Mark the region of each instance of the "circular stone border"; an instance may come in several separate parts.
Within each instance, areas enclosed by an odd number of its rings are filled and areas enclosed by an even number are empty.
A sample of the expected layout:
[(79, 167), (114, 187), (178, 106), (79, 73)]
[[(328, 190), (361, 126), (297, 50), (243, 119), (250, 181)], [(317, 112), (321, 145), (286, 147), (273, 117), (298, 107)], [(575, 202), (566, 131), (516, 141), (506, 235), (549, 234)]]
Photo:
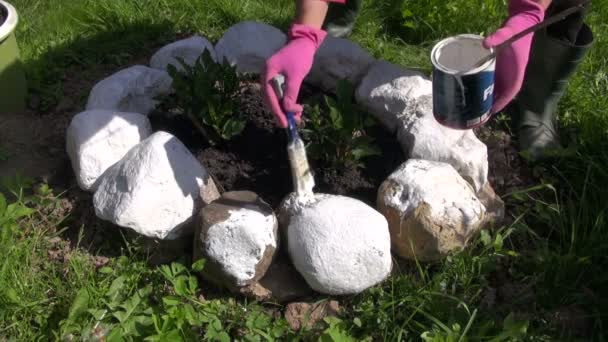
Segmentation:
[[(385, 61), (375, 59), (352, 41), (343, 40), (330, 40), (346, 48), (340, 50), (326, 45), (320, 46), (319, 54), (324, 58), (317, 58), (314, 63), (334, 63), (330, 65), (314, 65), (313, 70), (324, 70), (340, 67), (335, 65), (336, 59), (357, 64), (356, 60), (349, 59), (350, 55), (362, 56), (360, 65), (348, 65), (336, 73), (316, 73), (313, 81), (331, 93), (337, 77), (347, 78), (351, 75), (356, 81), (356, 102), (378, 119), (391, 132), (395, 135), (403, 150), (411, 159), (418, 159), (450, 165), (471, 188), (475, 197), (489, 186), (487, 179), (487, 147), (470, 131), (454, 131), (441, 126), (433, 119), (431, 97), (431, 80), (419, 72), (405, 69)], [(116, 72), (94, 86), (89, 99), (87, 110), (100, 109), (108, 111), (123, 112), (125, 107), (131, 112), (148, 115), (157, 95), (170, 93), (171, 88), (167, 71), (143, 66), (136, 66)], [(226, 31), (232, 38), (219, 40), (222, 44), (222, 56), (237, 64), (241, 61), (247, 65), (242, 67), (249, 72), (261, 72), (259, 63), (251, 61), (264, 60), (270, 56), (283, 44), (284, 34), (276, 34), (275, 41), (262, 41), (257, 33), (277, 29), (265, 24), (246, 22), (235, 25)], [(196, 45), (178, 44), (188, 39), (170, 44), (160, 49), (165, 57), (174, 59), (180, 51), (167, 51), (172, 46), (176, 46), (191, 57), (194, 51), (209, 49), (210, 43), (203, 38), (190, 40)], [(110, 163), (106, 160), (103, 164), (118, 165), (124, 158), (126, 151), (122, 157), (114, 156)], [(91, 97), (110, 99), (112, 105), (91, 101)], [(250, 29), (235, 39), (234, 32), (240, 32), (243, 25)], [(168, 65), (172, 61), (160, 61), (155, 57), (155, 65)], [(239, 50), (239, 42), (245, 40), (249, 42), (243, 50)], [(401, 213), (401, 221), (412, 215), (411, 211)], [(391, 239), (406, 238), (398, 228), (399, 236), (391, 235)], [(9, 17), (11, 25), (16, 25), (16, 14)], [(111, 85), (117, 81), (121, 86), (119, 90)], [(208, 197), (207, 204), (220, 195)], [(140, 142), (130, 147), (138, 146), (146, 137), (142, 136)], [(109, 146), (113, 143), (101, 141)], [(70, 159), (79, 158), (72, 154)], [(99, 178), (108, 176), (104, 173)], [(504, 215), (504, 202), (502, 208)]]

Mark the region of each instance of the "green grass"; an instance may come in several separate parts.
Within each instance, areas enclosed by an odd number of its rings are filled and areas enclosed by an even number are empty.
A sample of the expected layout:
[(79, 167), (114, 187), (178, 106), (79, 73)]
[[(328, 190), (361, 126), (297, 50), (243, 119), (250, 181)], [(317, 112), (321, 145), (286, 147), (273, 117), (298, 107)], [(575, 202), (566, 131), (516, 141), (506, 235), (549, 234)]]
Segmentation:
[[(127, 240), (122, 256), (113, 258), (101, 268), (95, 266), (95, 257), (76, 243), (66, 250), (68, 257), (57, 260), (49, 257), (66, 246), (54, 239), (66, 225), (64, 215), (54, 214), (58, 199), (47, 189), (22, 193), (19, 188), (31, 188), (21, 180), (0, 198), (0, 259), (0, 341), (76, 339), (112, 329), (137, 341), (145, 334), (152, 340), (174, 340), (178, 335), (189, 341), (200, 335), (209, 340), (225, 340), (227, 335), (244, 340), (271, 340), (318, 339), (330, 341), (367, 340), (485, 341), (510, 340), (551, 341), (576, 339), (575, 327), (562, 324), (559, 313), (575, 308), (583, 311), (588, 334), (578, 340), (605, 340), (605, 324), (608, 313), (607, 276), (603, 265), (608, 264), (607, 193), (608, 171), (608, 4), (598, 0), (589, 19), (597, 41), (572, 81), (560, 106), (561, 122), (573, 152), (554, 163), (535, 167), (544, 185), (505, 197), (516, 221), (510, 226), (482, 234), (470, 249), (454, 254), (438, 264), (404, 264), (402, 272), (382, 285), (342, 301), (345, 311), (339, 319), (327, 320), (317, 330), (299, 333), (288, 330), (285, 320), (271, 315), (278, 307), (225, 298), (200, 300), (201, 285), (191, 275), (191, 266), (186, 263), (161, 268), (148, 266), (137, 244)], [(17, 34), (33, 94), (38, 97), (37, 110), (52, 111), (69, 87), (63, 76), (69, 70), (77, 70), (85, 80), (99, 67), (115, 68), (150, 55), (157, 47), (195, 31), (216, 41), (231, 24), (248, 19), (266, 22), (286, 30), (294, 8), (292, 0), (160, 0), (60, 0), (12, 0), (22, 16)], [(432, 0), (414, 1), (391, 0), (379, 2), (367, 1), (352, 38), (376, 56), (404, 66), (429, 71), (428, 53), (434, 41), (451, 34), (465, 32), (486, 33), (497, 27), (504, 18), (505, 1), (494, 0), (461, 2)], [(10, 158), (10, 151), (0, 151), (0, 158)], [(521, 289), (508, 297), (509, 288)]]

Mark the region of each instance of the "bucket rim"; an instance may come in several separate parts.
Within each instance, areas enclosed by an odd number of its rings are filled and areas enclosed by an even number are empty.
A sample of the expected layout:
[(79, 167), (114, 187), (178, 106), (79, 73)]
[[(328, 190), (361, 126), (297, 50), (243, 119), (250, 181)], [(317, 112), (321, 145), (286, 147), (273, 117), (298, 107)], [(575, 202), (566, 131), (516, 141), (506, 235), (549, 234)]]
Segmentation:
[(7, 12), (7, 17), (5, 20), (5, 22), (0, 25), (0, 43), (4, 41), (9, 35), (13, 33), (17, 25), (18, 21), (18, 15), (16, 9), (9, 3), (3, 0), (0, 0), (0, 7), (4, 7)]
[[(466, 39), (483, 40), (484, 38), (483, 36), (474, 34), (460, 34), (458, 35), (452, 36), (441, 40), (434, 46), (431, 52), (431, 61), (434, 67), (438, 69), (447, 74), (454, 75), (459, 73), (461, 71), (448, 68), (438, 63), (436, 56), (440, 49), (449, 43), (450, 43), (459, 39)], [(469, 75), (478, 73), (486, 69), (496, 62), (496, 58), (491, 59), (482, 65), (463, 74), (464, 75)], [(494, 53), (494, 48), (487, 49), (490, 53)]]

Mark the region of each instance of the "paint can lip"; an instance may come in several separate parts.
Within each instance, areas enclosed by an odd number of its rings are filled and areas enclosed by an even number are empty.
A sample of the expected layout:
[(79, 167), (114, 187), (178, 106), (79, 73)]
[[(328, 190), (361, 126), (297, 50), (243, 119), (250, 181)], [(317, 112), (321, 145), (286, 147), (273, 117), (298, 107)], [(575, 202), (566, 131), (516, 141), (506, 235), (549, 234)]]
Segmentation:
[(4, 23), (0, 24), (0, 42), (3, 42), (14, 30), (17, 24), (18, 20), (18, 15), (16, 9), (9, 3), (5, 1), (0, 0), (0, 7), (6, 8), (7, 16)]
[[(452, 42), (456, 41), (460, 39), (465, 39), (482, 40), (485, 38), (483, 36), (472, 34), (462, 34), (446, 38), (437, 43), (433, 48), (431, 52), (431, 61), (434, 67), (438, 69), (447, 74), (456, 74), (461, 71), (447, 68), (441, 64), (437, 61), (440, 50), (447, 45)], [(476, 74), (486, 69), (494, 63), (496, 59), (493, 58), (482, 65), (463, 74), (465, 75)], [(493, 48), (488, 49), (488, 53), (493, 53)]]

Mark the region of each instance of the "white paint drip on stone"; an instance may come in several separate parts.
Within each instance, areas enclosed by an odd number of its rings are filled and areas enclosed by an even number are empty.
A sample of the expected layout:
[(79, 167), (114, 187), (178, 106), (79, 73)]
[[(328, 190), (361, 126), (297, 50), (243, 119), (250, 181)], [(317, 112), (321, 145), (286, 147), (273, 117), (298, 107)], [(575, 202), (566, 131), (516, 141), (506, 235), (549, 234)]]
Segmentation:
[(230, 210), (228, 218), (209, 227), (205, 243), (205, 249), (207, 254), (221, 265), (225, 273), (235, 278), (237, 286), (245, 286), (256, 274), (256, 267), (262, 258), (268, 245), (276, 249), (278, 237), (274, 234), (276, 219), (273, 214), (265, 215), (256, 210), (243, 208), (236, 210)]
[(390, 250), (390, 236), (386, 219), (378, 212), (360, 201), (347, 197), (322, 194), (316, 194), (313, 201), (309, 198), (295, 198), (293, 193), (283, 204), (282, 215), (289, 215), (289, 223), (286, 227), (289, 253), (296, 269), (300, 272), (310, 286), (317, 291), (328, 294), (349, 294), (358, 293), (384, 280), (390, 272), (392, 265)]

